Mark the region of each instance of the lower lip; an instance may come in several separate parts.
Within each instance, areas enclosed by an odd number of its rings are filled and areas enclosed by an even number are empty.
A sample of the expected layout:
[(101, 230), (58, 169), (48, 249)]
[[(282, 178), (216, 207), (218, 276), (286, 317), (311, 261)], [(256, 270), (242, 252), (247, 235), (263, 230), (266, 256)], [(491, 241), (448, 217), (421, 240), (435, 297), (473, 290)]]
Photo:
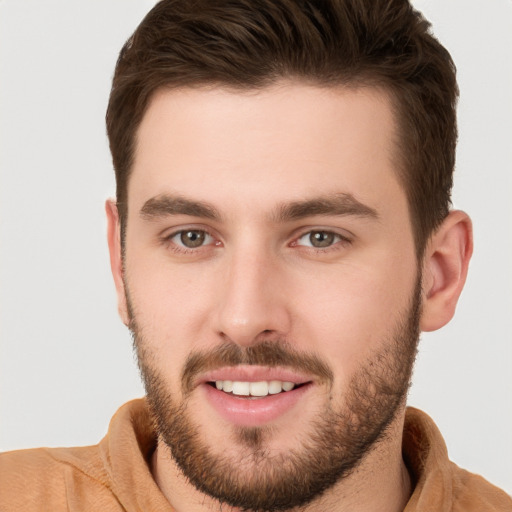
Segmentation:
[(278, 394), (255, 398), (241, 397), (223, 392), (208, 384), (201, 385), (209, 402), (218, 413), (222, 417), (230, 423), (239, 426), (255, 427), (264, 425), (277, 419), (292, 409), (297, 403), (308, 391), (312, 385), (308, 383), (290, 391), (282, 392)]

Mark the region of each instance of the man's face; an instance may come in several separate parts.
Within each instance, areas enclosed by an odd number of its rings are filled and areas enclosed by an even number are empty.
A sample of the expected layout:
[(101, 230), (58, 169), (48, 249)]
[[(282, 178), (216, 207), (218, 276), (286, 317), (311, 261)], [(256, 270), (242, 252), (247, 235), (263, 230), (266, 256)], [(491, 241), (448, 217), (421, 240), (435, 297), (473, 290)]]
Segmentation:
[(178, 465), (197, 488), (233, 505), (253, 509), (285, 509), (307, 502), (353, 470), (399, 416), (410, 377), (418, 337), (419, 277), (406, 197), (398, 180), (394, 154), (395, 126), (387, 94), (374, 89), (326, 89), (284, 83), (258, 92), (236, 93), (217, 88), (157, 92), (138, 131), (135, 160), (129, 186), (124, 279), (128, 313), (149, 398), (160, 429), (161, 440), (169, 446)]

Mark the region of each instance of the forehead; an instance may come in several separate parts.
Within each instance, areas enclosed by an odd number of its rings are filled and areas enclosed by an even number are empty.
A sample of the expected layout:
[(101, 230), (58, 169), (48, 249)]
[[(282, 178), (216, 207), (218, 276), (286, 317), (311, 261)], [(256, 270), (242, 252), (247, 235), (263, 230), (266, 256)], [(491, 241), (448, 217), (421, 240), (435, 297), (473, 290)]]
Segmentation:
[(252, 204), (262, 209), (278, 201), (305, 199), (309, 195), (322, 195), (339, 192), (353, 195), (376, 206), (389, 200), (388, 194), (405, 196), (398, 182), (394, 155), (396, 125), (390, 99), (385, 91), (375, 88), (325, 88), (284, 82), (258, 91), (234, 91), (221, 88), (169, 90), (163, 89), (155, 93), (138, 130), (134, 163), (128, 190), (130, 210), (139, 209), (145, 201), (160, 194), (177, 193), (228, 207), (239, 203)]

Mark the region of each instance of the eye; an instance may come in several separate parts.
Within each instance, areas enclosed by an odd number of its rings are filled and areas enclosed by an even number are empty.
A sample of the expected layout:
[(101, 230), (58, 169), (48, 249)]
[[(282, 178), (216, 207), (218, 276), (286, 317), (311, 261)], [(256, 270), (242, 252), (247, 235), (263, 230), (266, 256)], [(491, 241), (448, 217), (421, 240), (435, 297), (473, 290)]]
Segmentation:
[(214, 238), (204, 230), (189, 229), (187, 230), (183, 230), (173, 234), (169, 239), (173, 243), (179, 247), (190, 249), (198, 248), (203, 246), (212, 244), (214, 242)]
[(345, 241), (348, 242), (348, 240), (340, 235), (333, 232), (322, 230), (313, 230), (315, 231), (310, 231), (301, 236), (295, 243), (294, 245), (299, 245), (308, 247), (319, 248), (317, 249), (327, 248), (341, 241)]

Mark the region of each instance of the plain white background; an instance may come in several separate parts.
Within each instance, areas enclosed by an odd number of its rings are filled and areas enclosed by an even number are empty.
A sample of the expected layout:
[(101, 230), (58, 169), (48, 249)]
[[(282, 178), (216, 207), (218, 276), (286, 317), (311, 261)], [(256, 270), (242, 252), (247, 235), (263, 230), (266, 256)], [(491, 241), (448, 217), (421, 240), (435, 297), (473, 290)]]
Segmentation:
[[(115, 190), (104, 125), (104, 115), (117, 51), (155, 1), (145, 0), (0, 0), (0, 426), (0, 451), (27, 447), (93, 444), (101, 439), (115, 410), (125, 401), (143, 394), (132, 353), (130, 336), (117, 317), (114, 289), (109, 271), (103, 203)], [(512, 2), (508, 0), (418, 0), (413, 3), (432, 21), (435, 34), (452, 54), (457, 65), (461, 96), (459, 107), (460, 131), (454, 203), (473, 216), (476, 247), (469, 278), (454, 320), (439, 332), (423, 336), (409, 403), (425, 410), (435, 419), (445, 437), (452, 460), (512, 492), (512, 93)]]

